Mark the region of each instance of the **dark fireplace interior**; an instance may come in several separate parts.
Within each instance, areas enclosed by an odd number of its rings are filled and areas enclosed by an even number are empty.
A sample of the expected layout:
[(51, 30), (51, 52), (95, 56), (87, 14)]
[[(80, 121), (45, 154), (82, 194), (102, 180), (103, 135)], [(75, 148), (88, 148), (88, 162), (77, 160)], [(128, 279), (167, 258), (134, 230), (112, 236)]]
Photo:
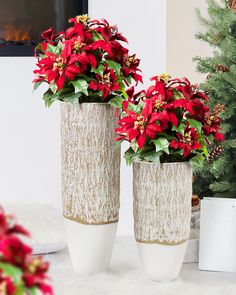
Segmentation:
[(88, 0), (42, 0), (38, 1), (26, 0), (0, 0), (0, 56), (32, 56), (34, 52), (34, 48), (37, 43), (41, 41), (41, 33), (49, 27), (53, 27), (56, 32), (66, 29), (68, 26), (67, 20), (76, 15), (88, 13)]

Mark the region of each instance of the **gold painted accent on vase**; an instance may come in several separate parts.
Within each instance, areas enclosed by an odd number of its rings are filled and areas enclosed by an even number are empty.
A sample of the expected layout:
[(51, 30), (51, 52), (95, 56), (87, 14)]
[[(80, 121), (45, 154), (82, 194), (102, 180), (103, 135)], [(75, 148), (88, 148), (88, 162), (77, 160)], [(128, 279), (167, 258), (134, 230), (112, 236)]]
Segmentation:
[(156, 244), (168, 246), (175, 246), (183, 244), (187, 242), (189, 240), (187, 239), (177, 242), (175, 242), (161, 241), (156, 240), (150, 241), (146, 240), (144, 241), (136, 239), (137, 242), (145, 244)]
[(85, 221), (78, 217), (69, 217), (65, 215), (64, 214), (64, 218), (69, 219), (69, 220), (77, 222), (81, 224), (88, 225), (103, 225), (107, 224), (116, 223), (118, 222), (118, 216), (117, 219), (111, 222), (112, 221), (106, 222), (99, 222), (93, 221), (95, 222), (89, 222)]
[(103, 103), (85, 103), (77, 105), (73, 105), (70, 103), (61, 103), (61, 137), (62, 145), (61, 149), (62, 161), (62, 187), (63, 213), (66, 218), (85, 224), (104, 224), (117, 222), (119, 211), (120, 160), (120, 149), (114, 146), (114, 133), (113, 131), (116, 126), (115, 110), (109, 104)]

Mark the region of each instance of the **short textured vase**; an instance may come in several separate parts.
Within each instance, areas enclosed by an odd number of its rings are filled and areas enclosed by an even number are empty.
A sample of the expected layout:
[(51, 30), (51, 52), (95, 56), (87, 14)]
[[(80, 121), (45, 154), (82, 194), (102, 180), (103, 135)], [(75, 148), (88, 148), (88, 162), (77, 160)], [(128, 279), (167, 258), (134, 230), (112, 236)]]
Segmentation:
[(100, 103), (85, 103), (77, 105), (73, 105), (69, 103), (61, 103), (61, 128), (62, 150), (62, 187), (63, 211), (66, 227), (69, 250), (73, 266), (76, 272), (82, 275), (88, 275), (105, 271), (109, 267), (117, 226), (119, 210), (120, 149), (114, 146), (114, 137), (115, 119), (114, 110), (108, 104)]
[(170, 281), (177, 278), (183, 262), (190, 231), (191, 208), (192, 186), (192, 169), (191, 164), (187, 162), (158, 164), (138, 161), (133, 164), (134, 215), (134, 224), (135, 236), (138, 246), (140, 257), (145, 271), (149, 278), (156, 281)]

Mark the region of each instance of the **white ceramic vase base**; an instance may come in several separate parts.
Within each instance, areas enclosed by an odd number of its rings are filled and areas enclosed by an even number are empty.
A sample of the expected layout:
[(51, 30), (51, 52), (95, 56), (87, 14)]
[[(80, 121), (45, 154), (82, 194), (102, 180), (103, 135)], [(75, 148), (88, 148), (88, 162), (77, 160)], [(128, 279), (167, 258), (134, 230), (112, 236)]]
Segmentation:
[(172, 246), (164, 245), (153, 243), (147, 244), (149, 243), (143, 243), (137, 242), (140, 258), (146, 274), (151, 280), (162, 282), (167, 282), (175, 280), (178, 276), (181, 269), (185, 253), (186, 252), (187, 242), (183, 243), (179, 245)]
[(98, 225), (91, 225), (83, 224), (64, 218), (65, 225), (66, 229), (69, 252), (72, 259), (72, 264), (75, 272), (82, 276), (87, 276), (106, 271), (109, 267), (110, 262), (112, 254), (113, 246), (117, 228), (118, 223), (114, 223)]

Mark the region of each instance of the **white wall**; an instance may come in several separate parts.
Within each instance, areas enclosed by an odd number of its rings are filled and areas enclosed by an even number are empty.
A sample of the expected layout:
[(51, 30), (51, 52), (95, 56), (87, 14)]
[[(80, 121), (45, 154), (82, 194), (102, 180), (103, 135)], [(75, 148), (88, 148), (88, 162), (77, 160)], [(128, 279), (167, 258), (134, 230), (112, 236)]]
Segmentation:
[[(0, 180), (0, 204), (9, 203), (27, 203), (31, 202), (50, 203), (59, 208), (61, 204), (60, 181), (60, 128), (59, 105), (55, 104), (49, 109), (45, 108), (42, 99), (43, 88), (32, 94), (32, 88), (33, 70), (35, 66), (35, 58), (2, 58), (0, 60)], [(116, 2), (109, 0), (90, 0), (89, 5), (89, 13), (92, 18), (106, 18), (112, 23), (118, 25), (120, 30), (129, 39), (131, 52), (135, 52), (142, 60), (141, 67), (145, 76), (145, 82), (148, 83), (148, 78), (165, 70), (165, 19), (166, 13), (165, 0), (150, 0), (145, 2), (141, 0), (120, 0)], [(133, 234), (132, 211), (132, 178), (131, 167), (126, 167), (123, 161), (121, 171), (121, 203), (120, 220), (118, 234)]]
[(55, 204), (58, 208), (60, 205), (60, 142), (59, 119), (59, 107), (55, 104), (51, 109), (46, 109), (42, 100), (42, 89), (33, 94), (32, 79), (33, 81), (33, 70), (35, 66), (35, 58), (31, 57), (13, 57), (7, 58), (1, 57), (0, 60), (0, 168), (0, 203), (34, 202)]
[(209, 45), (195, 38), (196, 33), (205, 31), (201, 25), (196, 15), (196, 7), (200, 8), (201, 12), (205, 17), (207, 14), (207, 4), (205, 0), (167, 0), (167, 38), (166, 40), (167, 44), (166, 57), (167, 55), (166, 63), (167, 71), (173, 76), (188, 77), (194, 83), (199, 83), (204, 79), (204, 75), (200, 74), (196, 71), (196, 63), (192, 63), (192, 58), (196, 56), (207, 56), (211, 55), (212, 51)]
[[(108, 20), (110, 24), (117, 24), (119, 29), (128, 40), (131, 53), (136, 53), (139, 58), (141, 58), (141, 65), (140, 67), (143, 71), (145, 86), (149, 84), (149, 78), (161, 72), (165, 71), (166, 47), (165, 49), (166, 37), (166, 0), (150, 0), (146, 1), (140, 0), (121, 0), (117, 1), (105, 0), (89, 0), (89, 14), (91, 18), (104, 18)], [(118, 234), (133, 234), (132, 183), (132, 168), (126, 166), (123, 159), (121, 166), (121, 200), (120, 217), (118, 230)], [(126, 150), (127, 145), (123, 145), (122, 149), (122, 153)]]

